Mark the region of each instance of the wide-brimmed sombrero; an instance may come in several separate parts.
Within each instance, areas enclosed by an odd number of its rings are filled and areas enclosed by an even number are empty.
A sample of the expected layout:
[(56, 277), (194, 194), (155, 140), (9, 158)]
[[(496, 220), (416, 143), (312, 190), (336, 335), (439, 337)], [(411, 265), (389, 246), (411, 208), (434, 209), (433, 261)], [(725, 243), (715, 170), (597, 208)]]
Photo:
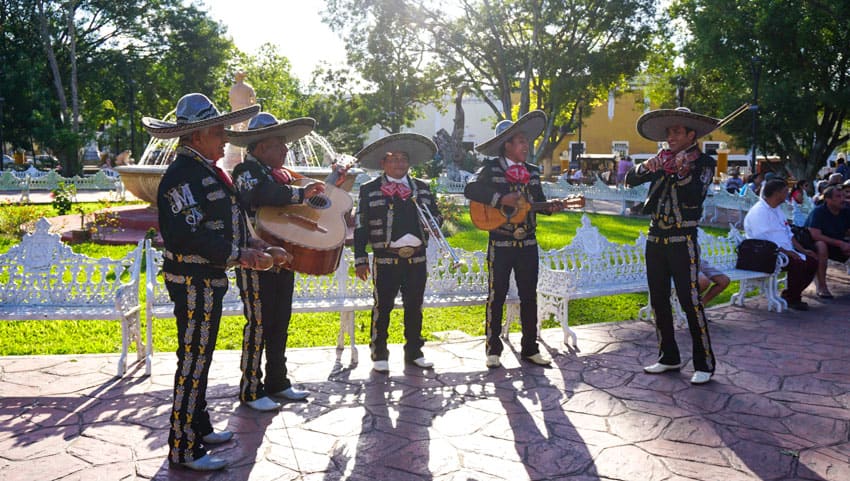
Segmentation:
[(524, 115), (515, 122), (508, 120), (502, 120), (496, 125), (494, 137), (478, 145), (475, 150), (487, 156), (496, 156), (500, 155), (500, 147), (517, 134), (523, 133), (531, 143), (536, 138), (545, 130), (547, 120), (544, 112), (539, 110), (535, 110)]
[(279, 121), (275, 116), (267, 112), (260, 112), (250, 120), (246, 131), (239, 131), (226, 129), (226, 135), (230, 143), (239, 146), (244, 147), (264, 139), (272, 137), (281, 137), (286, 144), (302, 138), (312, 132), (316, 124), (316, 120), (308, 117), (297, 118), (289, 121), (283, 120)]
[(694, 113), (684, 107), (674, 109), (661, 109), (648, 112), (642, 115), (637, 122), (637, 130), (640, 135), (647, 139), (655, 141), (667, 141), (667, 128), (680, 125), (697, 132), (695, 138), (703, 137), (718, 128), (720, 120), (712, 117)]
[(387, 153), (399, 151), (406, 152), (411, 166), (433, 159), (438, 149), (432, 140), (422, 135), (414, 133), (396, 133), (382, 138), (365, 147), (355, 155), (359, 162), (360, 167), (368, 169), (381, 169), (380, 163)]
[(149, 117), (142, 117), (142, 124), (151, 136), (160, 139), (167, 139), (176, 138), (194, 131), (217, 125), (230, 125), (241, 122), (257, 114), (260, 108), (257, 104), (246, 108), (223, 114), (215, 106), (206, 95), (198, 93), (189, 93), (178, 100), (175, 113), (177, 122), (170, 122)]

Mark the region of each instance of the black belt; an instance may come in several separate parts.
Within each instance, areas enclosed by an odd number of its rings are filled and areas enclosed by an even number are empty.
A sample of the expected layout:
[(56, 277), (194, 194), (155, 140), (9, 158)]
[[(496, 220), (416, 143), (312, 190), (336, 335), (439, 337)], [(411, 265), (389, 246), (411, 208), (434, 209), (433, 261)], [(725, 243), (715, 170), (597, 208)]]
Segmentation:
[(387, 248), (383, 249), (383, 252), (396, 256), (403, 258), (409, 258), (417, 254), (424, 252), (424, 244), (415, 247), (409, 246), (402, 247), (396, 248)]

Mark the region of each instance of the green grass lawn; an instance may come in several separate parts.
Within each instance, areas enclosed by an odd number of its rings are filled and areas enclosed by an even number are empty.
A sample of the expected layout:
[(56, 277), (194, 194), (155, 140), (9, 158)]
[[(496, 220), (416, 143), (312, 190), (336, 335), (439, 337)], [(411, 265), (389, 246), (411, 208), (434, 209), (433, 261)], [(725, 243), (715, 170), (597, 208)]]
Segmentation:
[[(0, 325), (0, 355), (95, 353), (119, 352), (120, 348), (120, 327), (118, 322), (88, 321), (2, 321)], [(644, 293), (575, 300), (570, 302), (570, 325), (576, 325), (634, 319), (638, 311), (646, 302), (648, 296)], [(485, 308), (481, 305), (424, 310), (423, 335), (428, 339), (436, 339), (435, 332), (458, 330), (472, 336), (483, 336), (484, 330)], [(335, 345), (339, 328), (339, 313), (307, 313), (293, 315), (289, 331), (288, 347), (328, 346)], [(580, 225), (581, 213), (567, 212), (546, 216), (538, 216), (540, 227), (538, 238), (543, 249), (559, 248), (569, 243)], [(595, 214), (588, 214), (594, 224), (606, 238), (616, 242), (631, 243), (647, 228), (647, 219)], [(488, 234), (474, 228), (465, 215), (457, 224), (457, 233), (448, 238), (452, 246), (469, 250), (485, 249)], [(241, 316), (223, 317), (217, 344), (218, 349), (241, 349), (244, 320)], [(156, 320), (153, 328), (155, 351), (174, 351), (177, 347), (174, 319)], [(85, 243), (72, 246), (75, 251), (96, 257), (123, 257), (134, 246), (108, 246)], [(355, 318), (357, 344), (369, 344), (369, 311), (357, 313)], [(403, 343), (402, 314), (397, 308), (392, 314), (389, 339), (391, 343)], [(725, 303), (736, 289), (738, 283), (734, 283), (711, 304)], [(0, 252), (4, 252), (18, 241), (0, 236)], [(717, 235), (725, 233), (722, 229), (706, 228), (706, 232)], [(544, 322), (544, 328), (557, 327), (557, 323), (551, 320)], [(144, 309), (144, 290), (141, 294)], [(142, 320), (144, 330), (144, 310)]]

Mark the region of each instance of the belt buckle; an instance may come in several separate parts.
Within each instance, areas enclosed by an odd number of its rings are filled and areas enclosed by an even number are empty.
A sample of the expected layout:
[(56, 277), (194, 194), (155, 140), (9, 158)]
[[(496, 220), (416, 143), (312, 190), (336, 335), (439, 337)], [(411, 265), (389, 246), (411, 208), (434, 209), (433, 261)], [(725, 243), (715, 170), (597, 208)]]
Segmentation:
[(514, 239), (519, 240), (524, 240), (527, 236), (528, 235), (526, 229), (522, 227), (518, 227), (513, 231), (513, 235)]
[(409, 246), (405, 246), (398, 249), (398, 256), (405, 259), (409, 258), (413, 256), (417, 248)]

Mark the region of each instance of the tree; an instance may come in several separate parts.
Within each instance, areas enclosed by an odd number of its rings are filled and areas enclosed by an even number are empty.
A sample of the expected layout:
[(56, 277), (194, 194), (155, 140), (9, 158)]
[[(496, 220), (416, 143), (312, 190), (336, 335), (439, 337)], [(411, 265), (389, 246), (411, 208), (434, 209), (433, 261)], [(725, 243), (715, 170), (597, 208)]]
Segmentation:
[(279, 53), (278, 48), (273, 44), (267, 43), (262, 45), (257, 53), (252, 55), (238, 52), (234, 59), (230, 61), (227, 70), (227, 79), (230, 83), (225, 83), (216, 97), (226, 96), (237, 71), (241, 70), (245, 72), (249, 83), (254, 88), (256, 96), (263, 110), (271, 113), (281, 119), (289, 119), (306, 115), (304, 95), (300, 91), (300, 85), (298, 79), (291, 74), (291, 65), (288, 59)]
[[(30, 150), (36, 147), (53, 149), (64, 163), (64, 173), (78, 172), (77, 149), (82, 141), (99, 135), (117, 148), (119, 140), (142, 138), (138, 119), (140, 112), (157, 116), (171, 110), (179, 96), (190, 91), (214, 92), (223, 80), (224, 61), (233, 51), (233, 43), (224, 37), (224, 28), (193, 5), (184, 6), (182, 0), (124, 0), (120, 2), (101, 0), (0, 0), (0, 70), (0, 93), (6, 100), (4, 137), (15, 145)], [(42, 79), (52, 79), (48, 85)]]
[(328, 0), (324, 20), (332, 29), (345, 35), (348, 62), (369, 84), (369, 90), (362, 95), (364, 113), (368, 114), (365, 119), (371, 125), (376, 124), (388, 133), (398, 133), (403, 126), (410, 127), (421, 114), (421, 105), (440, 102), (441, 96), (438, 81), (441, 74), (439, 67), (426, 55), (426, 47), (421, 41), (415, 22), (416, 13), (407, 2), (392, 0)]
[[(674, 4), (673, 15), (686, 21), (692, 35), (684, 50), (686, 63), (693, 72), (691, 77), (699, 80), (691, 89), (691, 95), (697, 98), (701, 111), (727, 112), (753, 97), (752, 57), (760, 59), (758, 150), (777, 154), (785, 161), (790, 172), (799, 179), (812, 179), (831, 153), (849, 140), (848, 119), (850, 103), (850, 0), (783, 2), (767, 0), (681, 0)], [(749, 146), (752, 141), (748, 119), (741, 119), (726, 127), (738, 146)]]
[(307, 102), (309, 115), (317, 120), (316, 132), (327, 139), (336, 152), (354, 154), (363, 147), (363, 138), (370, 125), (366, 119), (369, 115), (363, 98), (360, 80), (348, 68), (335, 68), (325, 64), (317, 68), (310, 86)]
[[(497, 119), (516, 118), (533, 109), (545, 110), (550, 121), (536, 152), (536, 157), (549, 155), (548, 139), (559, 140), (557, 136), (576, 127), (576, 114), (580, 104), (586, 109), (635, 74), (646, 53), (652, 30), (650, 21), (654, 13), (654, 2), (647, 0), (584, 0), (572, 2), (549, 2), (540, 0), (470, 1), (462, 3), (460, 14), (453, 18), (446, 15), (445, 10), (425, 0), (414, 0), (420, 10), (420, 26), (432, 34), (432, 51), (482, 99), (489, 104)], [(519, 93), (519, 103), (515, 104), (513, 95)]]

